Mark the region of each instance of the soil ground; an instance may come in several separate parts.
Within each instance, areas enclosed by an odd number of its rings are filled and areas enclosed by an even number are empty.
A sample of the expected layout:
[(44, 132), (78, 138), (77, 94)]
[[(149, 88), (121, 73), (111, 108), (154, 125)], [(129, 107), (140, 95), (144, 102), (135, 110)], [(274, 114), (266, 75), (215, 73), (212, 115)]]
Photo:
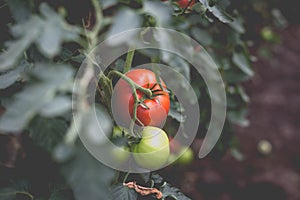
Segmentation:
[[(245, 159), (241, 161), (236, 160), (229, 152), (220, 160), (212, 159), (208, 157), (202, 160), (196, 160), (188, 167), (176, 167), (170, 170), (169, 177), (170, 182), (181, 188), (183, 192), (193, 199), (198, 200), (300, 200), (300, 39), (300, 24), (288, 27), (280, 33), (282, 40), (281, 44), (256, 47), (252, 53), (258, 57), (258, 61), (253, 66), (256, 73), (255, 77), (244, 86), (251, 99), (249, 117), (250, 125), (247, 127), (236, 127), (235, 131), (240, 142), (241, 151)], [(272, 146), (272, 152), (264, 156), (259, 153), (257, 149), (258, 143), (262, 140), (267, 140)], [(268, 49), (272, 54), (272, 58), (265, 58), (258, 56), (258, 51), (262, 48)], [(178, 174), (174, 180), (174, 173)]]

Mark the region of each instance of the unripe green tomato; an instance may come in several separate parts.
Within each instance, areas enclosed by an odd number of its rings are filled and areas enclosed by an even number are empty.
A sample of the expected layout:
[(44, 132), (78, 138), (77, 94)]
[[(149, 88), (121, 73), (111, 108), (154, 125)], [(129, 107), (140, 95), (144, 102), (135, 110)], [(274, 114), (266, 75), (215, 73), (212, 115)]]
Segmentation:
[(142, 167), (146, 169), (157, 169), (161, 167), (165, 164), (167, 163), (170, 152), (169, 147), (169, 140), (167, 135), (162, 129), (155, 127), (150, 126), (146, 126), (141, 133), (142, 137), (141, 141), (137, 144), (133, 145), (132, 148), (133, 156), (137, 164)]
[(121, 165), (122, 164), (129, 160), (130, 155), (129, 148), (124, 146), (120, 146), (122, 147), (114, 147), (112, 150), (112, 157), (114, 162), (116, 162)]
[(261, 30), (261, 34), (262, 38), (266, 40), (266, 41), (270, 41), (274, 38), (274, 34), (271, 28), (267, 27), (265, 27)]
[(191, 148), (187, 147), (186, 148), (182, 148), (182, 149), (179, 154), (180, 155), (181, 155), (176, 162), (176, 163), (185, 165), (189, 164), (193, 161), (194, 155), (194, 153)]

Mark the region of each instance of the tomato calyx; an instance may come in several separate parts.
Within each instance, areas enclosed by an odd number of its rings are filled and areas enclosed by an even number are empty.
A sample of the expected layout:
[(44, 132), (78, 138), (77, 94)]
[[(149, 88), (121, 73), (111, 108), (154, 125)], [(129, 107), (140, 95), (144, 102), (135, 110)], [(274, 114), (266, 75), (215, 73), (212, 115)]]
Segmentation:
[[(152, 93), (151, 97), (146, 94), (142, 94), (142, 91), (137, 91), (138, 95), (138, 96), (142, 96), (139, 98), (138, 105), (138, 106), (142, 106), (144, 108), (148, 110), (150, 109), (145, 102), (147, 100), (153, 100), (157, 102), (158, 104), (159, 102), (160, 104), (159, 99), (155, 98), (162, 95), (166, 95), (164, 94), (169, 93), (169, 91), (161, 86), (160, 84), (156, 83), (150, 88), (150, 89)], [(161, 87), (159, 89), (155, 89), (156, 85), (157, 86)]]

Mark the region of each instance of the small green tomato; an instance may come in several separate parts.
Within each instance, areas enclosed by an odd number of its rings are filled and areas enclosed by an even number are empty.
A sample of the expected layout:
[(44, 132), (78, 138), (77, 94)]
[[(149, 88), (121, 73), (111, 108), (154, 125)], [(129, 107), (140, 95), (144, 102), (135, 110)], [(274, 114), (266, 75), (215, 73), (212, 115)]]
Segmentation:
[(170, 152), (169, 147), (169, 140), (166, 133), (161, 129), (159, 128), (150, 126), (146, 126), (141, 133), (142, 138), (141, 139), (139, 143), (132, 146), (133, 157), (138, 165), (146, 169), (157, 169), (161, 167), (165, 164), (167, 163), (169, 156)]
[(183, 147), (179, 153), (179, 155), (182, 155), (177, 159), (176, 163), (185, 165), (189, 164), (193, 161), (194, 155), (194, 154), (191, 148), (187, 147), (184, 148)]

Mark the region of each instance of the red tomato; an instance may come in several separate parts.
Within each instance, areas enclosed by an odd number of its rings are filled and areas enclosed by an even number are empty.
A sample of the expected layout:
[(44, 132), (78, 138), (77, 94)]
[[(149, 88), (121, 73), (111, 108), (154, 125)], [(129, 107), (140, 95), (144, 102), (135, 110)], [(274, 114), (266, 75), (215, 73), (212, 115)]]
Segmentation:
[(195, 4), (195, 0), (191, 0), (192, 1), (190, 4), (189, 3), (190, 0), (181, 0), (177, 1), (177, 2), (181, 8), (185, 8), (189, 5), (189, 7), (191, 7)]
[[(153, 94), (151, 98), (141, 100), (145, 95), (139, 90), (137, 90), (138, 97), (142, 102), (142, 104), (139, 104), (137, 108), (137, 117), (145, 126), (149, 126), (162, 127), (167, 117), (169, 111), (170, 105), (170, 101), (168, 92), (162, 91), (160, 87), (157, 83), (155, 73), (149, 70), (145, 69), (134, 69), (125, 74), (129, 78), (140, 86), (144, 88), (151, 89)], [(133, 116), (134, 106), (134, 96), (132, 90), (130, 86), (127, 82), (122, 79), (120, 79), (115, 86), (112, 98), (112, 109), (116, 122), (121, 126), (128, 127)], [(166, 89), (165, 83), (161, 80), (162, 87)]]

